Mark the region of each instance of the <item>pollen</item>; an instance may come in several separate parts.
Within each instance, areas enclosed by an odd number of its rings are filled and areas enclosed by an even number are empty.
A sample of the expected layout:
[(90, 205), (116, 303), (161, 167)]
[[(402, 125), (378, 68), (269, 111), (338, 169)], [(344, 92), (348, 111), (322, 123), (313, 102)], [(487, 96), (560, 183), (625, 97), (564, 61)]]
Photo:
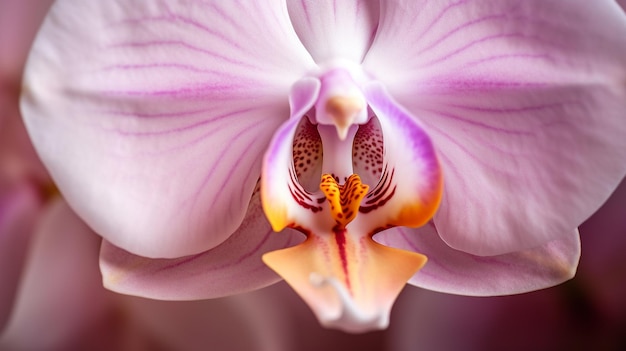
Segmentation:
[(362, 200), (366, 195), (369, 189), (368, 185), (362, 183), (360, 177), (356, 174), (352, 174), (343, 185), (338, 184), (337, 180), (330, 174), (323, 174), (321, 178), (320, 188), (325, 195), (330, 205), (330, 213), (340, 227), (344, 227), (356, 217)]

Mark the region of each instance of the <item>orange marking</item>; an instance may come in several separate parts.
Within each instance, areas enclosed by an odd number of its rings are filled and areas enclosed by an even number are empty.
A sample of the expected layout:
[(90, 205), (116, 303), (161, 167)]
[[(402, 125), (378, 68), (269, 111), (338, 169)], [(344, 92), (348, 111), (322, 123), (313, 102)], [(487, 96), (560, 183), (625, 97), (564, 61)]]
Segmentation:
[(358, 175), (352, 174), (346, 181), (344, 185), (339, 185), (333, 176), (329, 174), (324, 174), (321, 179), (320, 188), (325, 195), (330, 205), (330, 209), (331, 215), (340, 227), (344, 227), (356, 217), (362, 199), (366, 196), (369, 186), (362, 183)]

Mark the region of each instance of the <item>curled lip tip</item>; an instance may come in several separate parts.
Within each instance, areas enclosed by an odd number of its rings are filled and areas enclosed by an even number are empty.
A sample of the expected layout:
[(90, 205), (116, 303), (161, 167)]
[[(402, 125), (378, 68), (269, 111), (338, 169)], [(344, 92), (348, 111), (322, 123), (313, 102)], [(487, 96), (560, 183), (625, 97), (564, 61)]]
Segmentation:
[(334, 290), (339, 298), (340, 304), (340, 309), (335, 313), (318, 313), (318, 318), (322, 325), (343, 330), (347, 332), (356, 333), (385, 329), (389, 323), (389, 313), (384, 311), (379, 311), (379, 313), (367, 313), (361, 310), (356, 304), (346, 287), (341, 284), (333, 277), (326, 277), (313, 271), (309, 276), (309, 280), (312, 285), (319, 288), (329, 286)]

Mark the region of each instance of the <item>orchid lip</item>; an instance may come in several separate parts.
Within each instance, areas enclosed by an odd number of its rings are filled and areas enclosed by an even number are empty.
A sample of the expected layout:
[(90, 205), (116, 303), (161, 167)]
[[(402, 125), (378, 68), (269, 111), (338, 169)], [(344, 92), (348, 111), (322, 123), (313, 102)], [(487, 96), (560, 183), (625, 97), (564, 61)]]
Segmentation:
[[(385, 91), (369, 85), (361, 86), (348, 71), (337, 68), (328, 71), (318, 79), (319, 88), (309, 91), (308, 98), (298, 98), (309, 105), (292, 107), (292, 111), (300, 111), (279, 129), (267, 152), (261, 179), (261, 192), (264, 210), (275, 230), (290, 227), (302, 231), (307, 239), (297, 246), (268, 253), (263, 256), (263, 261), (289, 283), (312, 309), (322, 324), (353, 332), (359, 332), (386, 327), (393, 302), (405, 284), (426, 262), (426, 257), (416, 253), (385, 247), (374, 242), (372, 236), (379, 231), (398, 225), (420, 226), (433, 216), (441, 196), (441, 177), (436, 156), (425, 131), (391, 101)], [(296, 88), (293, 96), (304, 97), (305, 92)]]

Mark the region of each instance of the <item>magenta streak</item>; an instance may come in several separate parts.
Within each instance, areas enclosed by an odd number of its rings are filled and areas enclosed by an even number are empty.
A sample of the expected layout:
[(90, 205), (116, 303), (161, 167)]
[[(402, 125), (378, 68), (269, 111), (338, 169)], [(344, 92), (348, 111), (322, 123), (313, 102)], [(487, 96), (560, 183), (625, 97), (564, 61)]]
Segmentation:
[(307, 200), (312, 201), (312, 199), (309, 193), (303, 189), (302, 189), (295, 176), (293, 169), (293, 167), (289, 167), (288, 171), (289, 173), (290, 178), (290, 182), (293, 186), (302, 199), (306, 199)]
[[(308, 192), (301, 188), (300, 184), (298, 183), (293, 170), (293, 165), (288, 168), (289, 177), (289, 181), (287, 185), (289, 191), (294, 201), (306, 210), (310, 210), (314, 213), (324, 210), (322, 206), (316, 206), (313, 201), (313, 200)], [(317, 202), (321, 204), (323, 202)]]
[[(515, 265), (505, 260), (498, 259), (501, 255), (485, 257), (478, 256), (458, 251), (455, 256), (464, 261), (470, 259), (480, 265), (495, 265), (507, 267)], [(448, 273), (453, 276), (459, 274), (459, 269), (457, 268), (451, 267), (444, 262), (436, 255), (427, 255), (430, 263), (435, 265), (439, 269)], [(411, 250), (418, 253), (425, 253), (424, 249), (417, 246), (413, 241), (409, 239), (409, 236), (413, 237), (412, 233), (408, 233), (402, 228), (397, 228), (401, 237)], [(425, 269), (424, 271), (420, 271), (420, 275), (427, 275), (439, 280), (440, 277), (432, 275), (428, 273), (429, 269)], [(442, 242), (438, 233), (437, 233), (437, 238), (433, 240), (439, 241), (434, 245), (441, 246), (445, 246), (446, 244)], [(428, 224), (436, 230), (436, 226), (431, 222)], [(427, 243), (427, 247), (432, 245)]]
[[(225, 11), (214, 2), (209, 3), (211, 4), (206, 4), (210, 7), (210, 11), (215, 13), (219, 15), (218, 17), (228, 23), (231, 27), (235, 28), (237, 33), (245, 33), (248, 31), (243, 27), (239, 25), (244, 22), (234, 20), (230, 15), (234, 14), (236, 15), (242, 13), (247, 13), (248, 10), (239, 6), (239, 11)], [(202, 5), (206, 5), (203, 2)], [(237, 5), (241, 5), (239, 2)]]
[(464, 64), (462, 68), (466, 69), (474, 66), (478, 66), (485, 63), (493, 63), (494, 61), (512, 59), (532, 59), (541, 60), (556, 61), (552, 56), (545, 54), (523, 54), (508, 54), (496, 55), (484, 58)]
[[(187, 131), (201, 126), (208, 125), (218, 122), (227, 118), (235, 120), (233, 119), (244, 117), (249, 117), (251, 116), (247, 113), (257, 109), (258, 111), (259, 107), (253, 107), (224, 114), (214, 117), (196, 122), (192, 124), (180, 127), (167, 130), (152, 132), (130, 132), (119, 130), (114, 130), (119, 134), (126, 136), (141, 137), (158, 136), (172, 134)], [(170, 114), (172, 117), (176, 114)]]
[[(448, 157), (445, 153), (441, 152), (438, 156), (443, 160), (441, 161), (447, 165), (447, 166), (446, 170), (447, 174), (451, 174), (449, 172), (455, 173), (457, 182), (463, 182), (464, 186), (466, 185), (466, 177), (463, 176), (463, 172), (459, 170), (456, 166), (455, 162)], [(444, 196), (442, 200), (443, 202), (447, 202), (449, 197), (445, 196)], [(442, 207), (440, 207), (441, 211)]]
[[(476, 24), (493, 20), (501, 20), (506, 19), (506, 15), (491, 15), (472, 20), (465, 23), (447, 32), (440, 38), (436, 40), (428, 46), (419, 51), (418, 55), (422, 55), (436, 47), (441, 43), (456, 33), (460, 31)], [(483, 39), (478, 41), (485, 40)], [(472, 43), (469, 44), (472, 45)]]
[(446, 7), (431, 21), (426, 28), (426, 30), (419, 35), (416, 39), (415, 42), (419, 42), (425, 35), (429, 33), (432, 28), (444, 17), (446, 13), (454, 7), (461, 5), (467, 2), (467, 0), (462, 0), (451, 4)]
[(393, 177), (395, 172), (395, 168), (393, 168), (391, 174), (387, 179), (388, 170), (385, 170), (385, 182), (377, 189), (374, 197), (365, 202), (365, 206), (359, 206), (359, 212), (364, 213), (368, 213), (375, 210), (380, 207), (385, 205), (395, 194), (396, 188), (397, 190), (397, 185), (394, 185), (390, 192), (389, 190), (393, 182)]
[[(398, 227), (397, 229), (400, 235), (403, 240), (409, 247), (413, 252), (420, 253), (424, 253), (424, 250), (419, 248), (407, 237), (407, 233), (404, 231), (402, 227)], [(428, 260), (433, 264), (437, 264), (439, 268), (453, 275), (459, 274), (452, 270), (451, 270), (444, 265), (438, 264), (438, 258), (434, 255), (428, 255)], [(419, 272), (420, 275), (429, 275), (427, 269)], [(436, 275), (434, 278), (438, 278)]]
[(555, 103), (549, 104), (537, 105), (515, 108), (496, 108), (473, 106), (457, 104), (446, 104), (446, 106), (457, 108), (470, 111), (482, 112), (491, 113), (501, 113), (512, 114), (519, 113), (534, 112), (543, 110), (548, 109), (561, 108), (566, 105), (572, 104), (576, 103), (567, 101), (565, 102)]
[[(437, 132), (443, 137), (448, 140), (455, 145), (468, 156), (478, 164), (482, 165), (486, 168), (490, 169), (496, 173), (503, 175), (507, 177), (511, 177), (515, 178), (517, 175), (514, 170), (502, 170), (494, 168), (493, 165), (485, 161), (471, 152), (461, 143), (456, 140), (448, 134), (444, 132), (440, 129), (430, 125), (430, 129)], [(496, 151), (500, 151), (504, 153), (508, 153), (503, 151), (493, 148), (483, 144), (484, 146)], [(514, 156), (519, 156), (518, 154)]]
[[(261, 173), (259, 168), (255, 169), (254, 167), (250, 167), (247, 174), (241, 183), (242, 184), (246, 184), (257, 183), (261, 178)], [(241, 192), (239, 196), (241, 203), (247, 202), (254, 193), (252, 193), (247, 189), (240, 187)], [(253, 148), (253, 150), (247, 149), (246, 152), (255, 151)], [(243, 174), (243, 170), (242, 172), (238, 172), (239, 174)], [(261, 157), (258, 154), (257, 157)], [(242, 157), (243, 160), (243, 154)], [(254, 144), (249, 144), (252, 145)], [(231, 173), (232, 175), (232, 170)]]
[[(274, 232), (270, 230), (265, 233), (265, 234), (262, 240), (252, 249), (239, 256), (237, 260), (233, 260), (220, 266), (210, 267), (211, 268), (204, 271), (212, 271), (216, 270), (223, 269), (240, 264), (246, 259), (251, 257), (261, 249), (269, 239), (270, 235)], [(228, 239), (227, 241), (221, 244), (215, 248), (210, 250), (205, 251), (201, 253), (180, 259), (176, 261), (176, 262), (158, 269), (150, 274), (158, 273), (179, 267), (186, 264), (190, 263), (198, 259), (208, 255), (214, 254), (213, 250), (220, 248), (220, 246), (228, 243)]]
[(193, 85), (183, 86), (182, 87), (148, 91), (144, 90), (103, 90), (99, 91), (100, 94), (112, 96), (137, 97), (161, 97), (186, 98), (205, 99), (210, 96), (214, 96), (218, 93), (227, 93), (246, 91), (250, 91), (249, 87), (254, 83), (249, 81), (247, 82), (239, 82), (236, 85), (234, 82), (224, 83), (213, 82)]
[(489, 125), (485, 123), (467, 119), (457, 115), (449, 113), (445, 113), (441, 111), (433, 109), (429, 109), (423, 108), (422, 110), (435, 114), (438, 116), (444, 117), (450, 119), (468, 124), (485, 129), (494, 131), (500, 133), (508, 134), (513, 135), (534, 136), (534, 132), (508, 129)]
[[(242, 161), (244, 157), (250, 155), (250, 152), (244, 152), (236, 159), (231, 161), (230, 164), (234, 165), (223, 178), (223, 182), (217, 187), (218, 191), (212, 196), (212, 202), (208, 206), (207, 210), (211, 211), (217, 200), (225, 189), (228, 182), (230, 182), (236, 173), (235, 168), (243, 163)], [(222, 168), (221, 161), (223, 159), (229, 154), (228, 152), (229, 148), (225, 148), (221, 153), (200, 186), (194, 197), (193, 204), (190, 208), (190, 212), (194, 208), (202, 189), (204, 189), (211, 179), (218, 168)], [(252, 131), (258, 132), (258, 125), (251, 125), (241, 131), (236, 135), (233, 136), (233, 140), (239, 140), (243, 135)], [(251, 142), (246, 145), (244, 150), (255, 150), (254, 157), (258, 158), (259, 154), (264, 150), (260, 149), (253, 149), (252, 146), (259, 141), (259, 138), (251, 138)]]
[[(438, 93), (448, 95), (452, 92), (471, 90), (473, 92), (488, 92), (501, 89), (540, 88), (548, 86), (546, 83), (532, 82), (508, 81), (481, 78), (457, 79), (452, 79), (445, 77), (437, 77), (440, 79), (432, 79), (425, 81), (423, 85), (425, 88), (432, 87), (442, 87), (447, 89)], [(437, 92), (433, 92), (432, 88), (428, 95), (437, 95)]]
[(362, 7), (363, 3), (359, 1), (357, 1), (356, 4), (355, 14), (355, 18), (365, 18), (366, 14), (361, 14), (362, 10)]
[[(384, 135), (390, 132), (396, 132), (398, 136), (402, 136), (401, 141), (407, 144), (407, 149), (411, 151), (411, 155), (414, 155), (413, 159), (418, 158), (417, 161), (426, 165), (432, 170), (438, 168), (436, 158), (436, 154), (433, 143), (422, 127), (416, 123), (414, 118), (402, 110), (382, 92), (380, 91), (376, 94), (369, 94), (369, 101), (373, 108), (377, 110), (382, 114), (387, 116), (385, 123), (388, 127), (381, 125)], [(383, 139), (388, 138), (385, 135)], [(400, 152), (403, 150), (394, 150)]]
[(391, 174), (389, 174), (388, 169), (388, 165), (389, 164), (385, 163), (385, 168), (383, 171), (383, 176), (381, 180), (374, 191), (368, 194), (366, 204), (370, 204), (378, 200), (386, 192), (390, 185), (392, 181), (395, 172), (395, 168), (393, 169)]
[[(414, 241), (409, 240), (402, 226), (395, 229), (400, 233), (400, 235), (402, 238), (407, 244), (411, 250), (411, 251), (419, 253), (423, 251), (412, 242)], [(428, 225), (430, 225), (431, 222), (430, 221)]]
[(107, 110), (103, 110), (97, 112), (108, 115), (124, 117), (149, 118), (151, 119), (168, 118), (176, 118), (201, 114), (208, 113), (214, 110), (215, 108), (216, 107), (204, 108), (198, 109), (173, 112), (146, 113), (130, 112)]
[[(448, 114), (435, 110), (423, 109), (423, 110), (445, 117), (463, 122), (500, 133), (525, 137), (536, 137), (535, 133), (531, 131), (523, 131), (511, 130), (492, 126), (471, 120), (465, 119), (456, 115)], [(513, 153), (510, 151), (503, 149), (498, 144), (489, 143), (483, 140), (480, 144), (494, 151), (513, 157), (528, 157), (528, 154), (518, 153)], [(558, 120), (556, 121), (550, 121), (539, 124), (534, 128), (544, 130), (550, 128), (553, 126), (561, 127), (565, 124), (566, 125), (570, 124), (569, 121), (562, 121)]]
[(154, 41), (138, 42), (128, 42), (109, 46), (113, 48), (123, 48), (127, 47), (134, 48), (146, 48), (166, 46), (176, 46), (184, 48), (207, 55), (238, 66), (246, 66), (244, 67), (260, 70), (261, 68), (249, 62), (234, 59), (233, 57), (225, 55), (201, 48), (179, 40), (152, 40)]
[(168, 149), (163, 149), (152, 152), (146, 152), (140, 153), (137, 155), (154, 156), (160, 156), (165, 153), (170, 152), (178, 151), (183, 149), (188, 148), (201, 142), (206, 140), (210, 136), (225, 130), (231, 132), (232, 127), (230, 124), (226, 124), (219, 127), (212, 128), (207, 132), (192, 140), (185, 143), (181, 145), (177, 145)]
[[(503, 14), (493, 14), (470, 21), (445, 33), (442, 37), (434, 42), (426, 48), (419, 52), (422, 54), (437, 46), (446, 39), (455, 33), (460, 32), (467, 28), (469, 26), (479, 23), (491, 20), (500, 20), (513, 21), (528, 22), (530, 27), (548, 26), (552, 24), (539, 21), (535, 19), (524, 16), (515, 16), (505, 13)], [(443, 15), (446, 12), (452, 7), (461, 4), (458, 2), (447, 7), (435, 20), (428, 28), (429, 30)], [(523, 36), (539, 42), (545, 41), (541, 38), (533, 36)], [(421, 34), (418, 40), (422, 38)], [(552, 43), (549, 45), (557, 45)]]
[[(259, 16), (254, 17), (261, 20), (257, 24), (257, 30), (269, 37), (268, 43), (278, 43), (275, 38), (289, 38), (294, 33), (293, 26), (290, 20), (286, 6), (284, 12), (278, 11), (275, 8), (271, 13), (272, 18), (262, 18)], [(267, 13), (265, 10), (268, 4), (260, 1), (252, 1), (251, 3), (255, 8), (251, 10), (254, 13)], [(277, 25), (267, 26), (266, 23), (280, 24), (280, 33), (267, 31), (267, 29), (276, 29)], [(242, 12), (248, 9), (242, 8)]]
[(394, 186), (386, 197), (374, 204), (369, 206), (363, 206), (359, 208), (359, 212), (363, 213), (365, 214), (375, 210), (380, 207), (384, 206), (390, 199), (394, 197), (396, 189), (397, 189), (397, 185), (394, 185)]
[(374, 196), (376, 196), (382, 191), (385, 184), (389, 175), (388, 170), (388, 165), (385, 161), (381, 175), (381, 177), (375, 187), (374, 190), (367, 194), (366, 199), (368, 199)]
[(342, 267), (345, 276), (346, 286), (350, 292), (351, 290), (351, 286), (348, 269), (348, 262), (346, 250), (346, 240), (345, 236), (346, 232), (345, 228), (333, 228), (334, 235), (335, 239), (338, 249)]
[[(239, 199), (240, 203), (250, 202), (250, 200), (255, 193), (256, 185), (260, 180), (261, 175), (259, 170), (252, 167), (241, 184), (249, 184), (253, 182), (255, 183), (255, 187), (253, 188), (251, 192), (243, 187), (240, 187), (240, 192)], [(234, 199), (234, 194), (233, 197)]]
[(315, 213), (322, 211), (324, 209), (320, 206), (316, 206), (308, 202), (301, 198), (295, 193), (294, 192), (291, 186), (288, 186), (288, 189), (291, 195), (295, 202), (303, 208), (307, 210), (311, 210), (314, 214)]
[[(438, 58), (432, 60), (426, 63), (418, 65), (421, 68), (425, 68), (445, 61), (456, 56), (461, 53), (477, 45), (485, 43), (490, 41), (508, 38), (525, 37), (525, 36), (521, 34), (514, 33), (512, 34), (500, 34), (488, 36), (471, 42), (448, 53)], [(547, 55), (540, 55), (534, 53), (530, 54), (514, 54), (500, 55), (498, 56), (515, 57), (529, 57), (538, 56), (542, 57)]]
[[(174, 118), (197, 115), (211, 112), (216, 109), (216, 105), (208, 107), (190, 110), (177, 111), (169, 112), (147, 113), (131, 112), (111, 110), (96, 110), (96, 112), (114, 116), (144, 118), (154, 119), (165, 118)], [(212, 121), (235, 114), (248, 112), (254, 109), (276, 108), (276, 104), (268, 104), (266, 105), (256, 105), (252, 107), (240, 110), (237, 110), (213, 117), (204, 121)]]
[(190, 65), (178, 63), (170, 62), (159, 62), (161, 63), (139, 64), (117, 64), (106, 66), (102, 69), (105, 71), (111, 71), (120, 70), (124, 71), (133, 70), (165, 69), (174, 69), (193, 72), (198, 73), (202, 73), (216, 75), (220, 75), (227, 79), (232, 77), (232, 76), (223, 71), (206, 69), (200, 68)]
[(304, 11), (306, 21), (309, 28), (314, 28), (312, 24), (309, 12), (306, 1), (300, 1), (298, 2), (302, 5), (303, 13)]
[[(164, 22), (172, 24), (178, 24), (182, 23), (198, 29), (211, 36), (227, 43), (243, 52), (247, 52), (239, 44), (223, 34), (201, 24), (193, 19), (178, 14), (170, 13), (172, 14), (160, 16), (129, 19), (122, 22), (131, 25), (138, 25), (144, 22)], [(247, 54), (251, 54), (249, 51)]]

